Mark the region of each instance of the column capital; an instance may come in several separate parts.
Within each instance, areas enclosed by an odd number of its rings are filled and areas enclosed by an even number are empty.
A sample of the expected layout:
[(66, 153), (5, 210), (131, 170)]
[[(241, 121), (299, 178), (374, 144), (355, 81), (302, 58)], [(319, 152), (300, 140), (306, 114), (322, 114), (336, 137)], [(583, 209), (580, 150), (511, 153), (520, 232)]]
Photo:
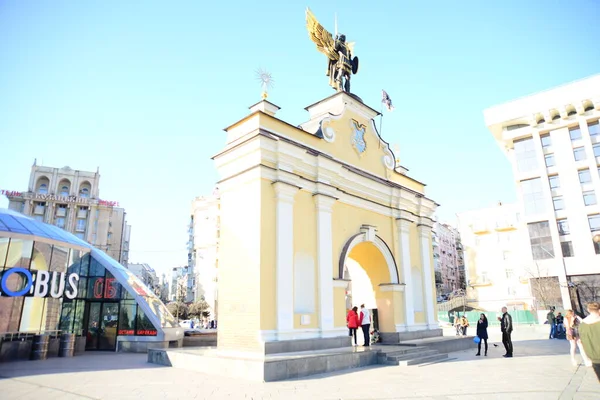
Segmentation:
[(404, 291), (406, 284), (402, 283), (401, 284), (389, 283), (383, 283), (379, 285), (380, 289), (380, 291), (385, 292), (391, 291), (392, 292), (404, 292)]
[(338, 199), (335, 197), (322, 193), (313, 193), (313, 197), (317, 210), (323, 212), (331, 212), (333, 206)]
[(397, 226), (400, 230), (404, 232), (409, 232), (408, 231), (412, 225), (413, 224), (417, 221), (418, 217), (411, 213), (405, 210), (401, 210), (396, 218), (396, 222)]
[(276, 181), (271, 183), (275, 191), (276, 199), (280, 201), (284, 201), (288, 202), (293, 203), (295, 194), (301, 189), (297, 186), (293, 185), (293, 184), (282, 181)]
[(334, 278), (333, 281), (333, 287), (342, 288), (348, 289), (347, 288), (351, 281), (346, 279), (340, 279)]
[(428, 236), (431, 234), (433, 226), (433, 222), (434, 221), (429, 218), (425, 217), (421, 217), (418, 222), (417, 227), (421, 236)]

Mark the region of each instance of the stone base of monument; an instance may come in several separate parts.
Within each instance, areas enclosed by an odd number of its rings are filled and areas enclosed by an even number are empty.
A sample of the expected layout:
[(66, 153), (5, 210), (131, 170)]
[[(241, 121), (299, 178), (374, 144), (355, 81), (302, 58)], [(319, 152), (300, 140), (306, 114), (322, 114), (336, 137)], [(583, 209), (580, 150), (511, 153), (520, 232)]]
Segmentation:
[(374, 347), (370, 348), (358, 347), (343, 348), (300, 352), (272, 354), (266, 355), (238, 353), (220, 351), (215, 348), (154, 349), (148, 350), (148, 362), (178, 368), (210, 374), (255, 381), (266, 382), (300, 378), (313, 375), (349, 369), (364, 367), (378, 363), (378, 350)]
[[(313, 339), (285, 341), (265, 343), (265, 354), (228, 351), (219, 350), (215, 347), (191, 347), (179, 349), (158, 348), (148, 350), (148, 362), (156, 364), (221, 376), (264, 382), (301, 378), (314, 375), (346, 370), (380, 364), (384, 365), (407, 366), (438, 362), (449, 359), (447, 352), (471, 348), (474, 344), (471, 337), (450, 337), (436, 336), (403, 341), (394, 345), (379, 344), (368, 347), (346, 345), (342, 347), (330, 347), (338, 343), (333, 339), (338, 339), (340, 344), (348, 343), (348, 337), (332, 338), (326, 341)], [(319, 349), (314, 346), (330, 346)]]
[(439, 329), (419, 330), (415, 331), (399, 332), (394, 332), (388, 333), (384, 332), (380, 332), (380, 338), (382, 343), (387, 344), (396, 344), (401, 343), (405, 341), (422, 339), (429, 338), (439, 338), (443, 336), (443, 329)]

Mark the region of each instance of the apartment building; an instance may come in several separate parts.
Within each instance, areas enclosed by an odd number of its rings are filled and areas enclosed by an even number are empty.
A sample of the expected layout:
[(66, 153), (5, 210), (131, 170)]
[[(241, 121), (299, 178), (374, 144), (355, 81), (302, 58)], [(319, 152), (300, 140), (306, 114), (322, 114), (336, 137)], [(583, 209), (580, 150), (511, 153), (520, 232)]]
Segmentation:
[(464, 263), (462, 253), (462, 247), (460, 237), (458, 230), (448, 224), (436, 222), (433, 228), (433, 234), (432, 239), (434, 259), (434, 268), (436, 279), (436, 287), (438, 296), (445, 295), (457, 290), (464, 288), (464, 277), (461, 281), (461, 267), (464, 275)]
[(582, 304), (597, 298), (600, 292), (600, 245), (592, 239), (600, 235), (600, 205), (598, 201), (600, 186), (600, 74), (594, 76), (495, 106), (484, 111), (486, 124), (502, 150), (511, 162), (520, 206), (521, 217), (527, 229), (530, 250), (526, 260), (539, 278), (556, 279), (561, 293), (562, 307), (580, 309)]
[(195, 274), (196, 282), (195, 288), (198, 298), (203, 297), (210, 307), (215, 318), (217, 314), (217, 286), (218, 280), (217, 276), (218, 266), (218, 249), (220, 229), (219, 206), (219, 192), (216, 188), (210, 196), (205, 196), (197, 197), (193, 200), (191, 209), (190, 230), (189, 255), (190, 265)]
[[(527, 229), (521, 218), (521, 204), (499, 204), (497, 206), (474, 210), (458, 214), (458, 224), (464, 250), (467, 287), (467, 298), (471, 300), (470, 306), (489, 311), (499, 311), (504, 305), (512, 309), (532, 309), (537, 307), (531, 292), (530, 282), (535, 289), (539, 283), (545, 289), (540, 296), (540, 302), (554, 303), (561, 300), (558, 282), (543, 280), (537, 281), (538, 272), (533, 263), (528, 262), (531, 251)], [(538, 308), (546, 308), (541, 303)]]
[(131, 228), (126, 221), (126, 213), (124, 209), (119, 207), (117, 202), (100, 199), (100, 176), (99, 171), (93, 172), (74, 170), (67, 166), (62, 168), (56, 168), (38, 165), (35, 161), (32, 167), (27, 191), (16, 191), (2, 190), (2, 194), (6, 195), (9, 201), (9, 209), (31, 216), (36, 220), (57, 226), (72, 233), (76, 236), (103, 251), (123, 265), (128, 263)]

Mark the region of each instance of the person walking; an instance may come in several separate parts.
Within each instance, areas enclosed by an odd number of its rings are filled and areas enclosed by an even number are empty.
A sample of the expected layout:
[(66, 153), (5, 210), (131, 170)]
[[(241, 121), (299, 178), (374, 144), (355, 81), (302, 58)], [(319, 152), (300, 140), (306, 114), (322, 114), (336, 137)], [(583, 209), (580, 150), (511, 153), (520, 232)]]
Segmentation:
[(590, 314), (582, 320), (579, 326), (579, 331), (580, 339), (587, 357), (591, 360), (593, 368), (599, 382), (600, 382), (600, 303), (596, 302), (592, 302), (587, 305), (587, 309)]
[(354, 342), (353, 346), (357, 346), (357, 329), (359, 325), (359, 319), (357, 311), (358, 311), (358, 309), (355, 305), (351, 310), (348, 311), (347, 318), (347, 325), (349, 329), (349, 336), (353, 336), (354, 340)]
[(550, 330), (549, 339), (554, 339), (555, 335), (556, 322), (556, 318), (554, 312), (555, 308), (551, 307), (549, 312), (547, 314), (547, 322), (550, 326)]
[(359, 319), (363, 333), (364, 339), (364, 346), (369, 348), (370, 344), (370, 327), (371, 323), (370, 310), (366, 309), (364, 304), (361, 305), (361, 310)]
[(481, 347), (481, 343), (483, 340), (485, 344), (484, 349), (485, 351), (484, 356), (487, 356), (488, 348), (488, 335), (487, 331), (488, 323), (487, 317), (482, 313), (477, 323), (476, 333), (480, 340), (478, 344), (478, 351), (476, 356), (480, 356)]
[(502, 357), (509, 358), (513, 357), (513, 347), (512, 343), (511, 336), (513, 329), (512, 317), (508, 313), (506, 307), (502, 307), (502, 313), (503, 313), (502, 317), (497, 317), (501, 324), (502, 338), (503, 344), (506, 350), (506, 354)]
[(467, 334), (467, 328), (470, 326), (468, 320), (465, 313), (463, 316), (461, 319), (461, 330), (462, 336), (466, 336)]
[(457, 315), (455, 318), (454, 325), (456, 332), (456, 336), (460, 336), (462, 331), (461, 322), (461, 320), (460, 313), (457, 313)]
[(592, 366), (592, 363), (586, 355), (585, 351), (582, 346), (579, 333), (579, 326), (582, 320), (579, 316), (575, 315), (574, 310), (568, 310), (564, 319), (564, 327), (566, 330), (566, 336), (570, 343), (570, 352), (572, 364), (577, 367), (578, 363), (575, 358), (576, 347), (579, 347), (580, 353), (584, 362), (585, 366)]

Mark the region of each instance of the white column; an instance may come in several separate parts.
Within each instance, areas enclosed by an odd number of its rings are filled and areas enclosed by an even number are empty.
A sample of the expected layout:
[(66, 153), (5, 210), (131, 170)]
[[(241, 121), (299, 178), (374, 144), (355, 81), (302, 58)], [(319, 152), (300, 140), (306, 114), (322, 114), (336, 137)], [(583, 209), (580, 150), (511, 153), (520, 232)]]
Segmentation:
[(399, 246), (401, 250), (401, 259), (403, 282), (405, 284), (404, 295), (405, 315), (406, 331), (411, 330), (411, 328), (414, 324), (414, 313), (413, 294), (414, 288), (412, 284), (411, 262), (410, 249), (410, 228), (412, 221), (400, 217), (397, 221)]
[(321, 336), (325, 337), (333, 332), (334, 324), (333, 277), (333, 260), (332, 237), (332, 207), (336, 200), (335, 198), (322, 194), (314, 194), (317, 216), (317, 263), (319, 283), (319, 325), (321, 329)]
[(435, 329), (439, 327), (438, 322), (435, 317), (434, 304), (434, 297), (432, 275), (433, 275), (431, 259), (431, 250), (432, 252), (430, 241), (432, 227), (427, 225), (420, 224), (418, 227), (419, 231), (420, 244), (423, 267), (422, 270), (425, 300), (426, 316), (426, 320), (429, 329)]
[(299, 189), (296, 187), (284, 182), (276, 182), (273, 184), (276, 195), (276, 284), (277, 330), (282, 333), (293, 330), (294, 326), (294, 318), (293, 298), (294, 292), (293, 275), (294, 250), (293, 225), (293, 211), (294, 197)]

